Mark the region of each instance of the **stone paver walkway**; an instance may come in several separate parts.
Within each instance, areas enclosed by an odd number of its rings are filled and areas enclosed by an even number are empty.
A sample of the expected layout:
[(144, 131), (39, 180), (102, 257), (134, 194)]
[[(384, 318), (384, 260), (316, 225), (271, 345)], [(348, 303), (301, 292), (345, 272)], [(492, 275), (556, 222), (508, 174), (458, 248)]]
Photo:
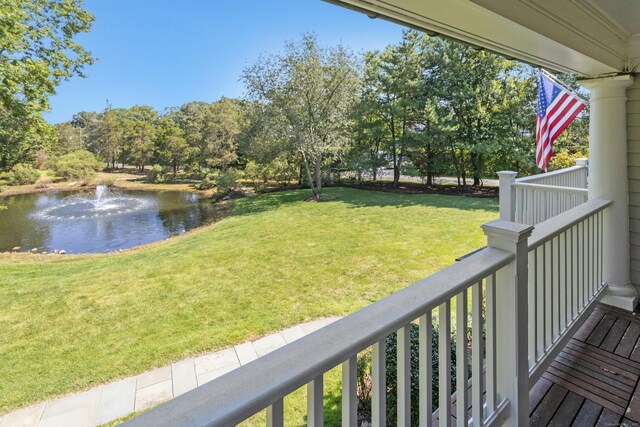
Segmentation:
[(55, 427), (86, 427), (100, 425), (169, 400), (291, 342), (325, 326), (339, 318), (327, 318), (299, 325), (265, 337), (216, 352), (180, 361), (142, 374), (61, 398), (42, 403), (0, 417), (0, 427)]

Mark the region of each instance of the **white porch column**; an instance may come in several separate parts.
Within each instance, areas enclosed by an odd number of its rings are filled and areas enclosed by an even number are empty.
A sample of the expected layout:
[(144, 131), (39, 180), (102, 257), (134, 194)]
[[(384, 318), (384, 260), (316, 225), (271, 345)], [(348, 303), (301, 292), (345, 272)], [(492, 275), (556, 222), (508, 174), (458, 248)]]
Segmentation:
[(582, 80), (582, 85), (591, 91), (590, 102), (589, 155), (589, 199), (600, 198), (612, 200), (614, 205), (604, 211), (603, 272), (603, 279), (609, 287), (602, 302), (632, 311), (635, 307), (638, 297), (635, 287), (630, 284), (629, 221), (628, 200), (627, 161), (626, 90), (633, 82), (633, 76), (628, 75)]

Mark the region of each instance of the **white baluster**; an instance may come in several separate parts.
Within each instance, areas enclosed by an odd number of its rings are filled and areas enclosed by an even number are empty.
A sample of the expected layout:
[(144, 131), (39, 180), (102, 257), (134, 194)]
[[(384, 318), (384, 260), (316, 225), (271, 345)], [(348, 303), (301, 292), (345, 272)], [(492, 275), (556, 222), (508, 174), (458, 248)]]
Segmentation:
[(486, 400), (488, 413), (492, 413), (496, 410), (498, 401), (497, 398), (497, 365), (496, 326), (496, 276), (494, 273), (491, 277), (486, 279), (486, 372)]
[(321, 427), (324, 425), (323, 392), (323, 378), (321, 374), (320, 376), (310, 382), (307, 386), (307, 425), (310, 427)]
[(353, 356), (342, 363), (342, 426), (347, 427), (357, 427), (357, 356)]
[(484, 389), (483, 372), (483, 360), (484, 352), (482, 312), (483, 299), (482, 284), (481, 282), (472, 286), (472, 411), (473, 425), (477, 427), (482, 425), (484, 416), (483, 411), (483, 393)]
[(398, 427), (411, 427), (411, 391), (410, 336), (410, 324), (397, 331), (397, 422)]
[(529, 330), (528, 334), (529, 342), (528, 346), (529, 354), (529, 365), (533, 366), (537, 360), (537, 325), (538, 321), (537, 314), (537, 289), (538, 289), (536, 281), (536, 256), (535, 258), (536, 251), (534, 250), (529, 252), (528, 257), (528, 262), (530, 266), (528, 273), (530, 278), (528, 279), (529, 285), (528, 290), (529, 294), (528, 296), (530, 307), (528, 324)]
[(467, 291), (465, 290), (456, 296), (456, 379), (457, 401), (457, 407), (456, 418), (458, 427), (467, 427), (468, 415), (467, 393), (468, 381), (468, 358), (467, 354), (468, 348), (468, 339), (467, 332), (468, 326), (467, 309)]
[(266, 427), (283, 427), (284, 423), (283, 406), (283, 399), (279, 399), (268, 407), (266, 413)]
[(386, 423), (386, 375), (385, 371), (386, 367), (386, 345), (384, 339), (372, 346), (372, 427), (385, 427)]
[(450, 308), (450, 303), (449, 300), (439, 306), (439, 355), (439, 426), (449, 427), (451, 423), (451, 351), (450, 343), (451, 339)]
[(425, 427), (432, 427), (432, 382), (433, 378), (432, 371), (432, 349), (432, 313), (430, 309), (428, 312), (419, 319), (419, 344), (420, 348), (419, 357), (419, 396), (420, 426)]

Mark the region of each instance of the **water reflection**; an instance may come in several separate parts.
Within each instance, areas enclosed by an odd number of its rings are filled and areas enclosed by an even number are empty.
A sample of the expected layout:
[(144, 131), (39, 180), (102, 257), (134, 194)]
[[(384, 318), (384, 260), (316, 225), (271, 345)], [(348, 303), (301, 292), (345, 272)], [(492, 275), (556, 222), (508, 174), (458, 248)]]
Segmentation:
[(134, 191), (116, 191), (114, 197), (137, 199), (136, 209), (105, 215), (76, 215), (69, 218), (51, 214), (61, 212), (60, 207), (78, 206), (79, 201), (78, 192), (51, 191), (51, 192), (0, 197), (0, 203), (8, 206), (8, 210), (0, 211), (0, 251), (7, 251), (19, 245), (21, 251), (28, 251), (35, 247), (40, 251), (64, 250), (68, 253), (85, 253), (108, 252), (140, 245), (167, 238), (184, 232), (213, 221), (215, 214), (214, 206), (194, 193), (170, 191), (164, 192)]

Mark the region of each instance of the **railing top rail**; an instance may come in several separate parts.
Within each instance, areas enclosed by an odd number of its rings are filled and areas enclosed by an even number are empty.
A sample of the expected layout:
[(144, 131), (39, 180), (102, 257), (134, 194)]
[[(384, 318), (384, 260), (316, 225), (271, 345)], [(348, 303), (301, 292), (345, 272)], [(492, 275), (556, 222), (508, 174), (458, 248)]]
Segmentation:
[(466, 289), (510, 263), (514, 257), (512, 253), (489, 247), (453, 265), (292, 343), (176, 398), (126, 422), (126, 426), (225, 426), (239, 423), (247, 417), (267, 407), (279, 398), (288, 394), (370, 346)]
[(524, 183), (534, 183), (538, 181), (543, 180), (550, 178), (572, 173), (587, 168), (586, 166), (573, 166), (568, 168), (558, 170), (545, 173), (533, 175), (525, 177), (517, 178), (515, 182)]
[(594, 199), (586, 202), (536, 225), (528, 242), (529, 251), (533, 250), (589, 217), (606, 208), (612, 204), (612, 201), (603, 199)]
[(511, 185), (515, 188), (532, 189), (544, 191), (560, 193), (580, 194), (587, 195), (589, 190), (583, 188), (571, 187), (549, 185), (533, 183), (516, 182)]

